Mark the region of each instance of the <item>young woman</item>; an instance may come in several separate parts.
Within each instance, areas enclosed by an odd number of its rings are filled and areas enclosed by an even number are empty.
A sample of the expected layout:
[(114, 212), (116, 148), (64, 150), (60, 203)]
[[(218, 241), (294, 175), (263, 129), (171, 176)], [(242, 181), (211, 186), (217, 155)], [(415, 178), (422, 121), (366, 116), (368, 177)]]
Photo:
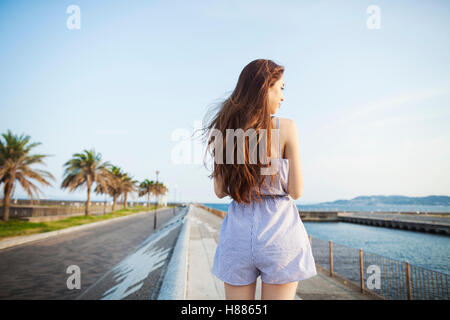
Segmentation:
[[(271, 116), (277, 112), (283, 100), (284, 81), (283, 76), (284, 68), (271, 60), (259, 59), (251, 62), (242, 70), (236, 87), (228, 99), (219, 105), (219, 110), (204, 128), (209, 132), (222, 133), (208, 139), (208, 149), (213, 149), (214, 171), (209, 177), (214, 179), (215, 194), (220, 198), (227, 196), (232, 198), (227, 214), (221, 226), (218, 245), (216, 249), (212, 273), (225, 283), (226, 299), (255, 299), (256, 277), (261, 276), (262, 286), (261, 299), (295, 299), (298, 281), (312, 277), (317, 274), (315, 264), (307, 234), (293, 199), (297, 199), (302, 195), (303, 185), (297, 127), (293, 120)], [(257, 148), (244, 138), (240, 140), (227, 134), (227, 129), (244, 130), (254, 129), (257, 134)], [(252, 153), (256, 150), (267, 150), (269, 162), (260, 157), (257, 161), (250, 161)], [(227, 158), (227, 137), (233, 150), (232, 158)], [(277, 169), (271, 174), (261, 174), (270, 167)], [(238, 163), (238, 152), (243, 150), (243, 161)], [(216, 144), (221, 135), (223, 140), (221, 144)], [(223, 156), (222, 160), (216, 153)], [(259, 149), (261, 142), (263, 147)]]

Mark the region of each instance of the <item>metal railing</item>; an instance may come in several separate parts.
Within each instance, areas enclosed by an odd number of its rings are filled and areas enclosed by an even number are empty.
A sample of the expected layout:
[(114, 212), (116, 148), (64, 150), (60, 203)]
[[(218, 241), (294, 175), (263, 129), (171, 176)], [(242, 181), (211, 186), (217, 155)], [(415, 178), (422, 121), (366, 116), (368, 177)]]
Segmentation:
[(401, 261), (376, 254), (318, 238), (309, 235), (309, 239), (316, 264), (326, 269), (330, 272), (330, 276), (337, 276), (343, 278), (360, 287), (361, 292), (369, 293), (380, 298), (392, 300), (449, 300), (449, 293), (448, 284), (450, 275), (418, 266), (412, 265), (406, 261)]

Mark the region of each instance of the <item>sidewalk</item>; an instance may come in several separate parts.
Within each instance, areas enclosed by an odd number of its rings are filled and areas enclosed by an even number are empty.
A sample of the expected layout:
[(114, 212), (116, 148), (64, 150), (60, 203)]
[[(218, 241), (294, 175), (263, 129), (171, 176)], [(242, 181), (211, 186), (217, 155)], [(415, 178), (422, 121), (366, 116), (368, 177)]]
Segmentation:
[[(222, 221), (222, 218), (194, 205), (189, 214), (191, 224), (189, 243), (186, 299), (191, 300), (221, 300), (225, 299), (225, 295), (223, 282), (216, 278), (211, 272), (215, 251), (219, 237), (219, 232)], [(317, 267), (318, 275), (298, 283), (296, 300), (369, 300), (374, 299), (372, 296), (360, 293), (359, 290), (345, 284), (338, 279), (329, 277), (324, 269)], [(261, 300), (261, 281), (259, 277), (257, 280), (256, 295), (257, 300)]]

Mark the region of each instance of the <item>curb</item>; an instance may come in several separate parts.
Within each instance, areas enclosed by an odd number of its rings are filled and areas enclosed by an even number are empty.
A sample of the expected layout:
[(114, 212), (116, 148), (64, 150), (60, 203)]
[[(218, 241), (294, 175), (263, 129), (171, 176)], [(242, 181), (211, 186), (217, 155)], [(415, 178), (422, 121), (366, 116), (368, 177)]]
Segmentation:
[[(8, 240), (0, 240), (0, 250), (31, 242), (48, 238), (63, 234), (69, 233), (86, 229), (98, 226), (112, 222), (118, 221), (132, 217), (134, 217), (155, 212), (152, 210), (133, 214), (121, 217), (113, 218), (102, 221), (94, 222), (77, 226), (62, 229), (53, 231), (36, 234), (28, 236), (23, 236), (15, 238)], [(156, 212), (167, 209), (167, 207), (156, 209)]]
[(188, 260), (190, 229), (190, 212), (194, 206), (189, 205), (188, 211), (184, 219), (182, 228), (179, 235), (171, 258), (160, 290), (158, 295), (157, 300), (186, 300), (187, 286)]

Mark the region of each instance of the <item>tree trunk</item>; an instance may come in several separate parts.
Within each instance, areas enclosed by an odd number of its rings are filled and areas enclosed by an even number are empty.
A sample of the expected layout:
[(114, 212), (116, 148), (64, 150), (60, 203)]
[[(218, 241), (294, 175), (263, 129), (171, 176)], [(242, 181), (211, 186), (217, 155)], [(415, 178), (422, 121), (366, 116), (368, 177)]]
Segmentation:
[(148, 193), (148, 196), (147, 207), (150, 207), (150, 193)]
[(11, 189), (9, 185), (10, 184), (6, 185), (5, 186), (4, 198), (3, 211), (3, 219), (4, 221), (8, 221), (9, 219), (9, 213), (10, 199)]
[(87, 195), (87, 199), (85, 209), (85, 216), (89, 216), (89, 212), (90, 198), (91, 189), (88, 185)]
[(127, 193), (125, 193), (124, 196), (124, 208), (127, 208)]
[(113, 205), (112, 210), (114, 213), (115, 209), (117, 200), (117, 196), (114, 195), (113, 198)]

